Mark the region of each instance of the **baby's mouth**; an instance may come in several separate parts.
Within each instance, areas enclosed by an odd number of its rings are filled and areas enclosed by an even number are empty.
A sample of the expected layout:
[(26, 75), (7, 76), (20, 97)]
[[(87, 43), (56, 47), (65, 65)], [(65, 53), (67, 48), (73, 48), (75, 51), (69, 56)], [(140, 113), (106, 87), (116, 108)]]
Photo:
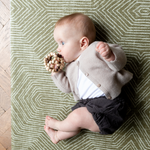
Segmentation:
[(63, 55), (61, 55), (65, 62), (66, 62), (66, 61)]

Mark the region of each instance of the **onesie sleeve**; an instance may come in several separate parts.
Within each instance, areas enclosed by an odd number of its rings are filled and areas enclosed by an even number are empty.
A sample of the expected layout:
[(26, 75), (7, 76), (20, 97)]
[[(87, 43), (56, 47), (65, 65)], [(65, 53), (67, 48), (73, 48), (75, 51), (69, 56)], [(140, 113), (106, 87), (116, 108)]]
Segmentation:
[(110, 48), (115, 56), (115, 60), (113, 61), (107, 62), (109, 61), (106, 61), (103, 57), (103, 59), (112, 70), (119, 71), (122, 69), (123, 69), (123, 68), (126, 64), (127, 60), (126, 56), (121, 46), (120, 46), (116, 44), (108, 44)]
[(66, 72), (65, 71), (61, 71), (55, 74), (51, 77), (53, 80), (55, 84), (62, 92), (66, 93), (70, 93), (71, 91), (71, 90), (68, 78), (66, 75)]

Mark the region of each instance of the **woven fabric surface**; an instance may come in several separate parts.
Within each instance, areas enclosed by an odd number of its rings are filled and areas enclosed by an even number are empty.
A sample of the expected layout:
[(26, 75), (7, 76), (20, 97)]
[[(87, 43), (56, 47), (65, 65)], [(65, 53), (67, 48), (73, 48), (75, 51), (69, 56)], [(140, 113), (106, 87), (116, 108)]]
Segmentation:
[[(12, 150), (95, 150), (127, 150), (131, 149), (136, 150), (146, 150), (150, 149), (150, 93), (149, 89), (150, 83), (150, 0), (74, 0), (11, 0), (11, 92), (11, 97), (12, 103), (11, 107), (12, 121)], [(51, 79), (51, 74), (45, 70), (43, 59), (49, 52), (56, 50), (57, 46), (53, 38), (53, 32), (56, 21), (62, 16), (70, 14), (75, 12), (81, 12), (89, 16), (93, 21), (96, 27), (97, 33), (97, 40), (100, 40), (111, 43), (116, 43), (122, 46), (127, 56), (128, 60), (127, 64), (125, 68), (135, 74), (132, 80), (124, 89), (129, 99), (128, 104), (128, 111), (126, 119), (123, 125), (112, 135), (102, 135), (85, 130), (76, 136), (67, 140), (61, 141), (56, 145), (51, 142), (44, 130), (44, 123), (46, 115), (49, 115), (57, 119), (62, 120), (71, 112), (71, 108), (75, 103), (72, 94), (65, 94), (59, 91)]]

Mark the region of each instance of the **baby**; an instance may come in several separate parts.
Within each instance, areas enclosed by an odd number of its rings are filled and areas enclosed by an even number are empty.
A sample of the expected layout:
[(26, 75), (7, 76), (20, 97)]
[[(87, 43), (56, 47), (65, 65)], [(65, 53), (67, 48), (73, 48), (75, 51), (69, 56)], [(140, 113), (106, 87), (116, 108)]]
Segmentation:
[(99, 41), (95, 41), (96, 31), (93, 23), (89, 17), (83, 14), (79, 13), (73, 13), (75, 14), (68, 15), (58, 20), (55, 26), (54, 33), (54, 38), (58, 45), (57, 52), (62, 55), (65, 60), (67, 64), (64, 72), (63, 70), (57, 73), (52, 73), (52, 78), (57, 87), (63, 92), (68, 93), (72, 92), (74, 97), (75, 101), (78, 101), (76, 105), (72, 107), (72, 111), (65, 120), (61, 121), (55, 119), (49, 116), (46, 117), (44, 129), (49, 136), (52, 142), (56, 144), (60, 141), (74, 136), (78, 134), (81, 129), (87, 129), (93, 132), (98, 132), (101, 134), (112, 134), (120, 127), (124, 120), (126, 113), (126, 106), (125, 102), (126, 100), (125, 96), (121, 90), (124, 85), (129, 82), (132, 78), (132, 73), (129, 72), (123, 69), (126, 63), (126, 57), (122, 49), (119, 45), (114, 44), (110, 44), (103, 42)]

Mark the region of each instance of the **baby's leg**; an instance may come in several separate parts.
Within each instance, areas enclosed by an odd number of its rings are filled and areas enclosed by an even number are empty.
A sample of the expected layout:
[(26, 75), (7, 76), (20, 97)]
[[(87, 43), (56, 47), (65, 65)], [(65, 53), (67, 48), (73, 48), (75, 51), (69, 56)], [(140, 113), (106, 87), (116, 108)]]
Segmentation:
[(67, 139), (74, 136), (80, 132), (80, 129), (79, 131), (71, 132), (56, 131), (50, 128), (45, 125), (44, 128), (44, 129), (49, 136), (51, 140), (54, 144), (57, 144), (59, 141)]
[(86, 129), (90, 130), (94, 132), (98, 132), (100, 131), (98, 126), (94, 120), (91, 113), (90, 114), (86, 107), (81, 107), (77, 109), (76, 109), (70, 113), (66, 119), (62, 121), (59, 121), (50, 117), (47, 116), (46, 119), (45, 123), (47, 127), (51, 127), (50, 128), (65, 132), (70, 132), (74, 131), (74, 132), (78, 131), (82, 129)]

